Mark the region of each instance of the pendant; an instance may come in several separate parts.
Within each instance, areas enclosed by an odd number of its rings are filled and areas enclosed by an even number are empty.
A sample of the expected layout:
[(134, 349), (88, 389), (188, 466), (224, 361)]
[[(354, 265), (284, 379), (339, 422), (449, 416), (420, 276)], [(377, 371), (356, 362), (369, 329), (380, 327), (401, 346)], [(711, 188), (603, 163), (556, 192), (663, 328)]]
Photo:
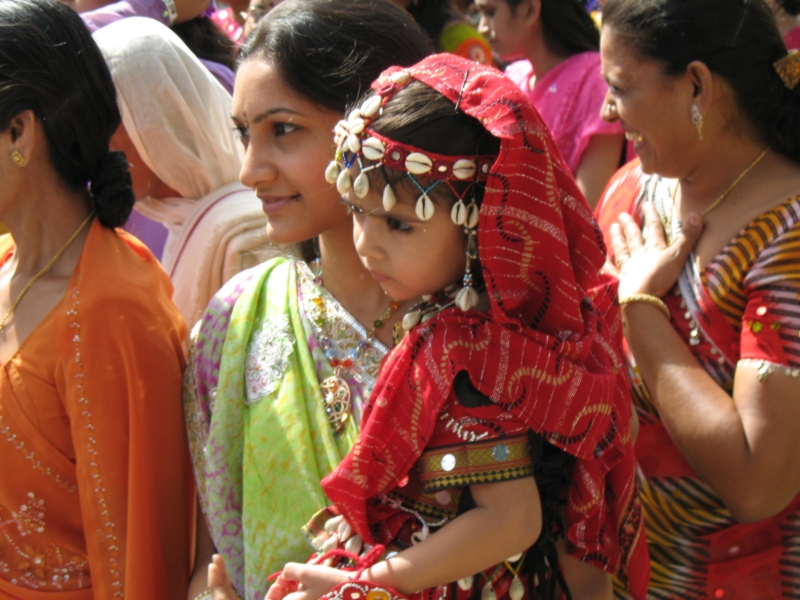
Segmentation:
[(488, 581), (482, 590), (481, 596), (481, 600), (497, 600), (497, 595), (491, 581)]
[(524, 597), (525, 591), (524, 586), (518, 575), (515, 575), (512, 580), (510, 585), (509, 592), (509, 596), (511, 600), (520, 600)]
[(325, 379), (321, 384), (321, 390), (323, 394), (324, 404), (328, 420), (335, 432), (341, 431), (350, 415), (351, 397), (351, 391), (347, 382), (337, 374)]

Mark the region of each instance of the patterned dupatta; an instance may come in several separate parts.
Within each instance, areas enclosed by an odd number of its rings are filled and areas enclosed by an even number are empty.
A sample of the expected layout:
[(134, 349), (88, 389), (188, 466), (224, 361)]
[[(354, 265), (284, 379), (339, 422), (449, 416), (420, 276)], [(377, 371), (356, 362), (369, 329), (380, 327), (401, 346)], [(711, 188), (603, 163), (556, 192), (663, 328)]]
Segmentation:
[[(465, 370), (476, 388), (513, 418), (577, 458), (572, 485), (568, 488), (567, 534), (575, 555), (617, 575), (638, 599), (645, 596), (649, 570), (641, 519), (630, 434), (631, 405), (628, 380), (617, 351), (622, 332), (613, 289), (599, 273), (605, 259), (600, 233), (542, 120), (519, 89), (497, 71), (450, 55), (435, 55), (406, 71), (413, 77), (438, 91), (501, 140), (500, 154), (490, 171), (479, 220), (479, 253), (491, 308), (487, 314), (449, 309), (412, 330), (386, 360), (364, 414), (359, 441), (337, 469), (322, 482), (326, 493), (366, 543), (374, 543), (372, 525), (382, 518), (380, 498), (401, 486), (424, 450), (457, 374)], [(373, 86), (383, 96), (397, 80), (395, 69), (385, 72)]]
[[(224, 557), (235, 588), (247, 600), (261, 600), (267, 589), (267, 576), (289, 561), (304, 560), (308, 554), (306, 543), (296, 535), (311, 513), (326, 502), (318, 481), (333, 469), (350, 448), (358, 435), (358, 413), (336, 434), (327, 421), (319, 381), (334, 373), (319, 339), (323, 328), (331, 346), (327, 350), (342, 358), (360, 342), (366, 342), (360, 363), (348, 378), (355, 404), (368, 395), (386, 349), (377, 340), (367, 338), (366, 331), (323, 289), (314, 284), (314, 277), (305, 264), (279, 258), (244, 272), (230, 280), (213, 299), (192, 335), (194, 339), (184, 387), (184, 402), (191, 450), (201, 503), (215, 546)], [(327, 318), (319, 319), (322, 306)]]

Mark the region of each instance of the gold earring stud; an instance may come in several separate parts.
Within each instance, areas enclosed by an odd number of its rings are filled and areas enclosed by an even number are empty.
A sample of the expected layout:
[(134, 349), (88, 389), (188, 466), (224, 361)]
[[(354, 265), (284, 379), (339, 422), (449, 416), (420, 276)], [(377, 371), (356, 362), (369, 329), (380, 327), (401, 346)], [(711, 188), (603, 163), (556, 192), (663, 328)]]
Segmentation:
[(699, 139), (701, 141), (704, 139), (703, 132), (704, 119), (702, 114), (696, 104), (691, 105), (691, 119), (697, 130)]
[(14, 150), (11, 155), (12, 160), (19, 168), (25, 164), (26, 160), (23, 154), (17, 150)]

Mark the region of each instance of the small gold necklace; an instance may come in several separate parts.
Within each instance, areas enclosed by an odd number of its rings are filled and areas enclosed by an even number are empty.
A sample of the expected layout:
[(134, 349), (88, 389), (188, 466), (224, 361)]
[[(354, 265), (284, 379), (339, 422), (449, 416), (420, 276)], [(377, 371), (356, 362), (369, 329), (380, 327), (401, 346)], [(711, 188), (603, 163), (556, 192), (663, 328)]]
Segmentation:
[[(702, 212), (703, 218), (720, 204), (752, 169), (756, 167), (764, 158), (770, 149), (770, 147), (766, 147), (754, 161), (743, 170), (722, 194), (710, 205)], [(672, 206), (674, 209), (677, 193), (679, 186), (678, 182), (672, 192)]]
[(94, 211), (92, 211), (65, 243), (42, 269), (36, 273), (33, 277), (25, 286), (13, 303), (10, 309), (0, 321), (0, 331), (3, 330), (8, 319), (18, 306), (24, 296), (35, 282), (47, 272), (70, 246), (94, 216)]

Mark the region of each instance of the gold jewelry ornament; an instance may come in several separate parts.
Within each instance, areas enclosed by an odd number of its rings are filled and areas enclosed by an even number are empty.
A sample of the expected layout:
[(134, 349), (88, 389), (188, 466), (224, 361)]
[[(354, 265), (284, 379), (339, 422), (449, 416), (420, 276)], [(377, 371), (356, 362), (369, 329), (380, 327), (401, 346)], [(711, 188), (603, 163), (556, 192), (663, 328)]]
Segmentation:
[(11, 154), (11, 158), (13, 162), (14, 162), (16, 166), (21, 167), (27, 162), (23, 154), (19, 150), (14, 150)]
[(669, 309), (662, 299), (661, 299), (656, 296), (648, 294), (635, 294), (619, 300), (619, 305), (622, 306), (636, 302), (641, 302), (653, 305), (660, 309), (668, 319), (671, 319), (671, 314)]
[(65, 243), (42, 269), (33, 276), (33, 277), (26, 285), (13, 303), (10, 309), (0, 321), (0, 332), (4, 329), (7, 320), (17, 307), (26, 293), (27, 293), (33, 284), (48, 271), (70, 246), (86, 226), (93, 218), (95, 214), (93, 210)]
[[(749, 172), (762, 161), (771, 147), (767, 147), (751, 164), (742, 171), (739, 175), (721, 195), (708, 207), (702, 212), (702, 216), (704, 217), (720, 204), (740, 182)], [(674, 196), (673, 198), (673, 206), (674, 204)]]
[(193, 599), (195, 600), (213, 600), (213, 594), (210, 590), (205, 590), (199, 594)]
[(773, 67), (781, 78), (786, 87), (790, 90), (794, 90), (800, 82), (800, 53), (796, 50), (791, 50), (786, 56), (773, 63)]
[(698, 132), (699, 140), (703, 141), (704, 138), (703, 133), (703, 129), (704, 121), (703, 116), (699, 109), (694, 103), (691, 107), (691, 119), (696, 128)]

